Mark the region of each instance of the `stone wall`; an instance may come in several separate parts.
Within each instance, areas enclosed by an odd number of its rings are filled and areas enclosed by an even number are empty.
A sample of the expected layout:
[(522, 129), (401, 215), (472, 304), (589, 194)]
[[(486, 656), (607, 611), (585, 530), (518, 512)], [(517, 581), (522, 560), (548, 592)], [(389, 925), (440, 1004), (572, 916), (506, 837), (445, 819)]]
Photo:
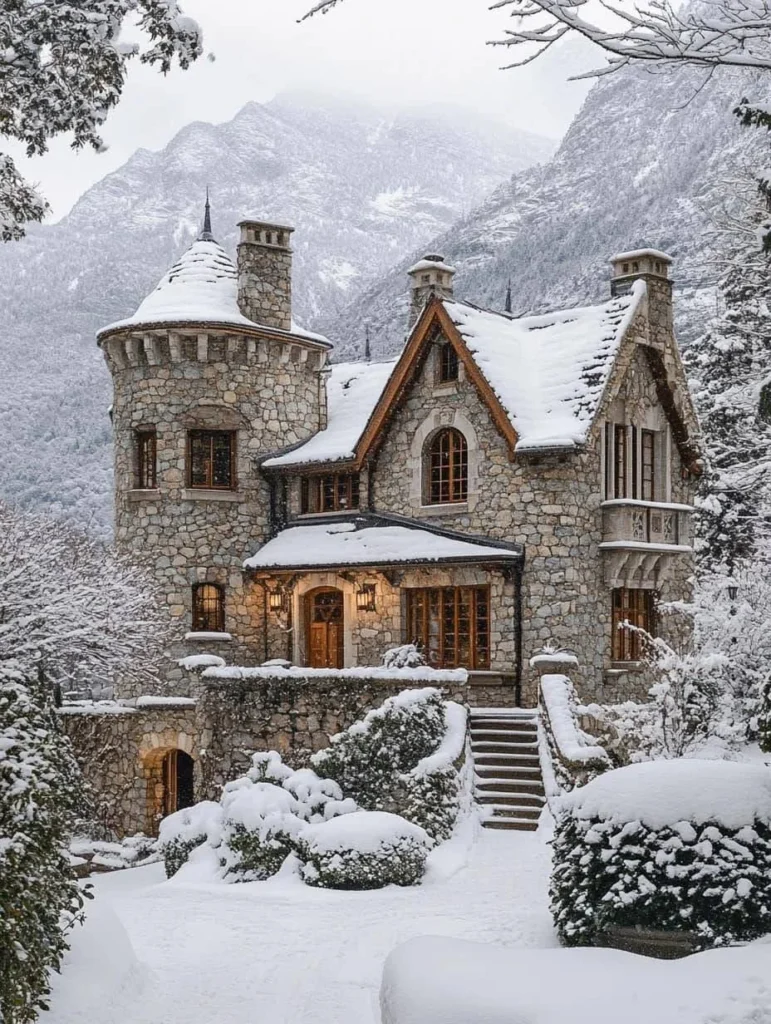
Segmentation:
[[(453, 385), (437, 384), (431, 352), (386, 429), (384, 441), (372, 468), (373, 511), (392, 512), (457, 530), (524, 545), (523, 607), (524, 703), (535, 704), (538, 682), (527, 666), (527, 658), (549, 641), (575, 650), (581, 666), (576, 682), (583, 699), (602, 701), (642, 696), (646, 689), (637, 672), (611, 672), (611, 590), (605, 580), (605, 561), (599, 546), (602, 541), (603, 423), (619, 403), (635, 421), (645, 424), (646, 417), (659, 415), (660, 406), (653, 377), (638, 343), (648, 339), (645, 313), (639, 313), (621, 352), (607, 398), (583, 449), (573, 454), (512, 455), (475, 388), (463, 378)], [(465, 435), (469, 448), (469, 501), (459, 506), (424, 506), (421, 482), (424, 445), (438, 428), (453, 425)], [(695, 486), (694, 478), (682, 479), (682, 460), (669, 430), (662, 432), (669, 453), (671, 485), (669, 501), (691, 503)], [(692, 561), (684, 555), (658, 587), (663, 601), (688, 597)], [(509, 647), (495, 657), (513, 671), (513, 653)]]
[[(256, 467), (257, 456), (311, 436), (320, 426), (325, 352), (317, 347), (235, 334), (200, 333), (194, 336), (158, 331), (141, 339), (126, 333), (108, 339), (104, 350), (114, 381), (116, 543), (138, 560), (147, 561), (158, 583), (179, 639), (169, 652), (172, 659), (194, 651), (182, 638), (191, 628), (192, 584), (208, 581), (225, 586), (226, 629), (234, 638), (229, 660), (250, 663), (261, 654), (262, 591), (243, 585), (242, 561), (266, 539), (269, 519), (269, 488)], [(236, 433), (236, 489), (229, 491), (187, 489), (187, 442), (190, 429), (228, 430)], [(135, 431), (150, 428), (157, 432), (157, 490), (135, 490), (136, 466)], [(175, 692), (176, 672), (171, 669), (170, 692)]]
[(452, 699), (465, 702), (469, 690), (462, 673), (411, 676), (368, 678), (366, 672), (349, 675), (330, 672), (327, 678), (294, 676), (280, 673), (255, 679), (220, 679), (188, 681), (186, 687), (199, 692), (198, 700), (179, 706), (128, 707), (113, 703), (67, 706), (61, 709), (61, 719), (91, 788), (98, 819), (121, 835), (158, 831), (162, 759), (171, 749), (183, 750), (194, 759), (195, 800), (218, 799), (222, 785), (246, 771), (254, 751), (277, 749), (293, 767), (306, 766), (311, 753), (327, 746), (332, 735), (344, 730), (389, 697), (405, 689), (437, 685)]

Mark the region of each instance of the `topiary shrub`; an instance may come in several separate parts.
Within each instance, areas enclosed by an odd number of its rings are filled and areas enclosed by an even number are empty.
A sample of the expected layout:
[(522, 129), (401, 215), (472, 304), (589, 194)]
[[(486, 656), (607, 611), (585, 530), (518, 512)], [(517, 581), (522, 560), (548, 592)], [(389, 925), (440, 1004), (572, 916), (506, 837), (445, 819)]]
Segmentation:
[(307, 884), (318, 887), (359, 890), (381, 888), (390, 884), (405, 886), (418, 884), (423, 876), (427, 855), (434, 842), (424, 829), (396, 815), (384, 812), (359, 811), (322, 824), (306, 826), (299, 835), (297, 841), (298, 854), (303, 862), (302, 877)]
[(390, 810), (398, 805), (403, 784), (402, 777), (414, 769), (418, 762), (436, 751), (446, 732), (445, 707), (440, 690), (432, 688), (405, 691), (386, 700), (381, 707), (370, 712), (346, 731), (333, 737), (329, 747), (313, 755), (312, 763), (319, 772), (333, 780), (361, 806), (373, 810)]
[(172, 877), (187, 861), (191, 853), (205, 842), (212, 841), (215, 845), (220, 839), (223, 814), (221, 804), (210, 801), (203, 801), (191, 807), (179, 811), (165, 818), (160, 824), (158, 843), (158, 849), (163, 859), (167, 877)]
[(609, 772), (564, 797), (556, 819), (550, 892), (551, 908), (559, 936), (565, 945), (603, 944), (608, 932), (618, 927), (691, 933), (698, 948), (752, 940), (771, 930), (771, 773), (766, 767), (732, 762), (682, 759), (635, 764)]

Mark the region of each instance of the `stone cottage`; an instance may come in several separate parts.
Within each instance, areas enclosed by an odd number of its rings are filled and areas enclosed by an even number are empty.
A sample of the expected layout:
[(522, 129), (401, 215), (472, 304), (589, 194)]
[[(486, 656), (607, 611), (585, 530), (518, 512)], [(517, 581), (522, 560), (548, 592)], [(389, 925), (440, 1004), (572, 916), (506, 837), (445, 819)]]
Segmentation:
[[(454, 268), (431, 254), (410, 269), (411, 312), (403, 352), (388, 362), (330, 363), (333, 344), (293, 323), (291, 227), (243, 220), (236, 266), (213, 238), (207, 204), (204, 230), (131, 317), (102, 329), (97, 338), (114, 380), (116, 539), (122, 549), (149, 557), (176, 633), (160, 695), (117, 691), (109, 728), (124, 767), (118, 787), (169, 811), (180, 804), (179, 789), (203, 792), (228, 775), (234, 748), (262, 742), (308, 750), (386, 694), (371, 671), (394, 645), (416, 643), (432, 667), (473, 706), (533, 707), (538, 686), (528, 658), (547, 643), (570, 649), (579, 661), (575, 682), (587, 702), (641, 696), (638, 636), (618, 626), (627, 620), (656, 633), (656, 603), (687, 597), (692, 564), (692, 502), (700, 470), (697, 422), (673, 332), (671, 258), (651, 248), (614, 255), (606, 303), (523, 318), (477, 307), (454, 296)], [(219, 662), (247, 668), (282, 659), (305, 671), (306, 686), (288, 696), (267, 669), (249, 689), (246, 672), (213, 666), (202, 680), (190, 668)], [(88, 744), (97, 724), (72, 726)]]

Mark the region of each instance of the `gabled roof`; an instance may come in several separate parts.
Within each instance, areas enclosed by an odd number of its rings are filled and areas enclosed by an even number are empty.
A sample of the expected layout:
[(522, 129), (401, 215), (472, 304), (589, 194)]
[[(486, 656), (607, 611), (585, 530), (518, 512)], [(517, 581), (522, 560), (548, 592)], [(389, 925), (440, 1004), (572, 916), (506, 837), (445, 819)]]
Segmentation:
[(258, 571), (346, 567), (386, 567), (392, 565), (422, 565), (438, 563), (512, 563), (522, 559), (521, 545), (495, 544), (480, 538), (464, 537), (403, 518), (369, 515), (354, 515), (331, 522), (313, 522), (283, 530), (244, 563), (244, 568)]
[[(213, 324), (258, 330), (260, 326), (240, 313), (238, 302), (237, 270), (228, 254), (213, 238), (201, 235), (163, 276), (154, 290), (146, 297), (132, 316), (109, 325), (98, 332), (99, 337), (118, 330), (173, 324)], [(330, 346), (326, 338), (307, 331), (293, 324), (291, 333), (270, 329), (271, 334), (290, 334)]]
[(328, 411), (328, 424), (326, 428), (289, 452), (266, 460), (262, 465), (269, 468), (277, 468), (332, 461), (353, 460), (358, 441), (383, 391), (396, 363), (394, 359), (386, 362), (374, 363), (343, 363), (331, 365), (327, 389)]
[(645, 283), (637, 281), (629, 294), (614, 298), (601, 305), (575, 308), (537, 316), (513, 318), (505, 314), (480, 309), (466, 303), (444, 300), (443, 306), (479, 370), (503, 409), (517, 436), (516, 452), (530, 448), (573, 447), (584, 442), (606, 384), (621, 342), (645, 293)]

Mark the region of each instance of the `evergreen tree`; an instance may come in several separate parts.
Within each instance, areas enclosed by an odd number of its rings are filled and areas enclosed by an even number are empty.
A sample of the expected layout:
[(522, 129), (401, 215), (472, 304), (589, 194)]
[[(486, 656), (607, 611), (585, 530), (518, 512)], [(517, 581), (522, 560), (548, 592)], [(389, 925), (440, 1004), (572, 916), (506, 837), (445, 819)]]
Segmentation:
[(704, 480), (697, 521), (697, 550), (703, 570), (731, 574), (739, 563), (757, 555), (769, 504), (767, 481), (771, 457), (771, 255), (758, 245), (758, 234), (768, 216), (766, 196), (759, 191), (749, 223), (751, 229), (734, 235), (725, 271), (719, 285), (723, 308), (700, 341), (693, 345), (686, 356), (703, 429), (708, 468)]
[(18, 662), (0, 659), (0, 1019), (7, 1024), (27, 1024), (37, 1019), (39, 1010), (46, 1008), (50, 971), (59, 969), (66, 947), (66, 931), (82, 914), (83, 897), (68, 861), (66, 846), (82, 801), (79, 772), (68, 741), (60, 731), (50, 695), (50, 688), (33, 678)]

